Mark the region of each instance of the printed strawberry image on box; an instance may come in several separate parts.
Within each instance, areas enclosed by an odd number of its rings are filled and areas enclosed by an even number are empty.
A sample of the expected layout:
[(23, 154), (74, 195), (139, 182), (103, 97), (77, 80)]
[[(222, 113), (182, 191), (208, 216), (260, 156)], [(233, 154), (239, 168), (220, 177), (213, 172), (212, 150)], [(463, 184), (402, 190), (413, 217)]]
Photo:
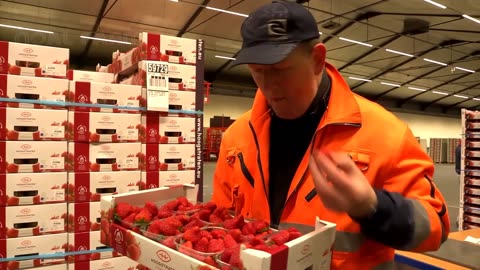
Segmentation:
[(77, 233), (69, 233), (68, 236), (69, 240), (67, 245), (63, 248), (68, 252), (88, 251), (93, 250), (98, 250), (98, 252), (87, 253), (85, 254), (72, 255), (68, 256), (67, 261), (70, 262), (77, 262), (98, 260), (103, 259), (122, 256), (115, 251), (102, 251), (102, 249), (108, 248), (106, 245), (100, 242), (100, 233), (97, 231), (93, 232)]
[(41, 173), (43, 174), (33, 173), (7, 174), (0, 174), (0, 206), (9, 206), (24, 205), (65, 202), (65, 190), (67, 183), (67, 173), (63, 172), (58, 173)]
[(16, 206), (0, 207), (0, 222), (3, 226), (0, 226), (0, 239), (5, 238), (13, 238), (49, 234), (65, 232), (64, 220), (61, 217), (67, 213), (67, 203), (57, 203), (55, 204)]
[(69, 64), (69, 49), (63, 48), (51, 47), (12, 42), (0, 41), (0, 63), (0, 74), (8, 74), (25, 76), (44, 77), (66, 78)]
[(110, 83), (115, 83), (115, 76), (113, 73), (99, 72), (88, 71), (76, 70), (68, 70), (68, 79), (71, 81), (80, 81), (89, 82)]
[(138, 108), (145, 105), (143, 101), (141, 86), (137, 85), (115, 84), (94, 82), (72, 81), (70, 83), (70, 93), (68, 101), (78, 103), (92, 104), (109, 105), (131, 107), (135, 108), (130, 110), (125, 108), (117, 109), (119, 108), (81, 107), (80, 105), (72, 106), (71, 109), (78, 111), (107, 112), (124, 112), (137, 113), (139, 112)]
[(144, 155), (143, 159), (144, 163), (141, 166), (142, 170), (149, 171), (162, 171), (195, 170), (195, 144), (142, 144), (142, 152)]
[(63, 256), (41, 259), (40, 258), (32, 259), (22, 260), (21, 256), (40, 255), (53, 255), (57, 253), (63, 253), (66, 251), (62, 248), (68, 241), (67, 233), (62, 233), (58, 234), (54, 234), (31, 237), (26, 237), (6, 239), (0, 239), (0, 258), (11, 258), (20, 257), (18, 261), (0, 262), (0, 270), (8, 270), (30, 268), (38, 267), (42, 266), (66, 263), (65, 257)]
[[(3, 98), (18, 99), (19, 102), (12, 101), (10, 102), (0, 102), (0, 106), (31, 108), (41, 109), (46, 108), (58, 109), (66, 106), (64, 103), (69, 92), (68, 80), (64, 79), (58, 79), (20, 76), (0, 74), (0, 97)], [(23, 102), (25, 100), (31, 100), (32, 102), (39, 101), (44, 101), (46, 104), (39, 104)]]
[(183, 185), (188, 184), (195, 184), (195, 170), (184, 170), (182, 171), (154, 171), (142, 172), (142, 181), (145, 183), (146, 189), (151, 189), (160, 187), (171, 186)]
[(100, 210), (100, 202), (88, 202), (86, 203), (68, 203), (68, 214), (63, 215), (64, 221), (67, 227), (66, 231), (73, 233), (82, 233), (92, 231), (100, 231), (100, 217), (101, 219)]
[(71, 270), (148, 270), (147, 268), (141, 265), (136, 262), (125, 256), (120, 256), (122, 257), (117, 257), (98, 260), (86, 261), (71, 263), (68, 264), (68, 269)]
[(195, 143), (195, 118), (191, 117), (179, 117), (165, 116), (164, 114), (152, 112), (148, 112), (147, 114), (142, 115), (142, 124), (144, 129), (140, 134), (143, 143), (153, 143), (172, 144)]
[(0, 140), (15, 141), (30, 141), (53, 140), (60, 141), (65, 139), (65, 127), (68, 115), (66, 110), (31, 109), (25, 108), (0, 108), (0, 135)]
[(69, 111), (68, 114), (69, 123), (67, 126), (67, 137), (69, 141), (82, 142), (139, 142), (139, 131), (142, 127), (141, 122), (141, 115), (139, 114), (114, 113), (82, 112)]
[(28, 173), (33, 172), (37, 173), (42, 172), (64, 172), (67, 168), (65, 161), (68, 155), (67, 148), (67, 142), (54, 142), (46, 141), (38, 142), (28, 141), (29, 142), (14, 141), (0, 142), (0, 173)]
[(197, 56), (197, 40), (156, 34), (144, 32), (139, 34), (139, 39), (141, 43), (142, 56), (146, 57), (146, 60), (154, 60), (180, 64), (184, 64), (195, 65)]
[(101, 196), (131, 192), (145, 189), (145, 185), (141, 179), (141, 171), (118, 171), (116, 172), (101, 172), (79, 173), (69, 173), (68, 176), (69, 181), (67, 191), (67, 200), (70, 202), (80, 203), (81, 202), (100, 201)]
[(110, 171), (118, 171), (129, 170), (134, 171), (139, 170), (139, 158), (141, 155), (141, 143), (98, 143), (94, 144), (84, 143), (73, 143), (69, 142), (69, 150), (72, 155), (72, 159), (70, 164), (68, 164), (69, 168), (73, 168), (73, 172), (87, 172)]

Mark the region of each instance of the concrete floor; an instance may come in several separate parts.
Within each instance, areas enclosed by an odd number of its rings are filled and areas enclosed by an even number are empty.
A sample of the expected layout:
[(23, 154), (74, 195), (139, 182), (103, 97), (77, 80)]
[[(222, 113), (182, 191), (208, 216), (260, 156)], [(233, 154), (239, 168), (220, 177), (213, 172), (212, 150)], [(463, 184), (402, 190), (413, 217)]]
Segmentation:
[[(451, 222), (451, 230), (454, 231), (458, 230), (456, 223), (459, 207), (459, 176), (455, 172), (453, 164), (436, 164), (435, 169), (436, 167), (434, 178), (435, 183), (442, 193), (446, 199)], [(204, 201), (210, 200), (212, 192), (212, 184), (213, 174), (216, 166), (216, 162), (204, 162)]]

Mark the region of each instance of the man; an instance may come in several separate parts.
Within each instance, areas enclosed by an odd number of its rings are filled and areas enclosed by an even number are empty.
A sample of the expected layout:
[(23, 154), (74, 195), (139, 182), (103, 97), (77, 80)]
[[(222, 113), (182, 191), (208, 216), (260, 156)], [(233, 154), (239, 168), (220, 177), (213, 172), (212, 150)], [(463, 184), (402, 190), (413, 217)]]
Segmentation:
[(246, 64), (259, 88), (251, 110), (239, 118), (224, 134), (214, 179), (213, 201), (225, 207), (236, 207), (247, 218), (259, 218), (270, 220), (272, 226), (285, 222), (314, 225), (315, 217), (338, 224), (331, 269), (393, 269), (394, 249), (417, 251), (437, 250), (449, 233), (449, 219), (444, 199), (431, 180), (434, 170), (433, 163), (421, 148), (407, 125), (380, 106), (353, 93), (338, 71), (325, 61), (326, 49), (319, 41), (319, 33), (315, 19), (304, 7), (298, 4), (278, 1), (261, 7), (248, 16), (242, 26), (243, 47), (233, 64)]

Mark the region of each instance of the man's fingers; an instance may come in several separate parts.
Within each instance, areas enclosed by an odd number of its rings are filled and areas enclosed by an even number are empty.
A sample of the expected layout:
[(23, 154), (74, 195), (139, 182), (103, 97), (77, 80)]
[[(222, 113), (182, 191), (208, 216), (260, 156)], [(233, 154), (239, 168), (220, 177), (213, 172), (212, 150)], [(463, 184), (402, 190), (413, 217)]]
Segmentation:
[(313, 156), (311, 156), (309, 165), (310, 171), (310, 172), (312, 176), (317, 193), (322, 199), (331, 200), (331, 197), (335, 197), (334, 196), (335, 191), (333, 185), (327, 179), (325, 174), (321, 171), (317, 165), (317, 162)]
[[(333, 157), (332, 154), (326, 154), (320, 151), (312, 153), (320, 172), (324, 174), (326, 179), (333, 184), (334, 188), (343, 193), (348, 192), (351, 186), (352, 177), (346, 174), (344, 170), (340, 167), (339, 167), (337, 162), (338, 158), (335, 153)], [(339, 161), (345, 162), (345, 160), (341, 160)], [(347, 162), (346, 165), (344, 166), (348, 166)]]

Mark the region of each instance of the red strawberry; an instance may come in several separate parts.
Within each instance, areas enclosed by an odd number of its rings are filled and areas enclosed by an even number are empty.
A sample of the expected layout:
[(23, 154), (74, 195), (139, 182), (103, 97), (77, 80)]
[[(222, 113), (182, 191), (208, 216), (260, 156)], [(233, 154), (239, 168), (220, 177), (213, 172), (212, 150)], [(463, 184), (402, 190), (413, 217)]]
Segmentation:
[(186, 230), (190, 228), (197, 227), (195, 226), (201, 227), (205, 226), (205, 222), (200, 221), (202, 220), (196, 219), (192, 219), (188, 224), (184, 226), (184, 230)]
[(257, 234), (260, 234), (264, 232), (269, 230), (269, 223), (264, 220), (259, 220), (251, 222), (252, 223), (254, 228), (255, 228)]
[(243, 238), (242, 233), (240, 229), (233, 229), (235, 230), (231, 230), (228, 232), (233, 238), (238, 243), (242, 242)]
[(152, 214), (146, 209), (142, 209), (135, 217), (135, 222), (142, 222), (146, 223), (150, 222), (152, 218)]
[(292, 227), (287, 230), (289, 233), (289, 240), (287, 241), (291, 241), (302, 236), (302, 233), (300, 232), (296, 229)]
[(225, 248), (230, 248), (234, 247), (238, 245), (237, 241), (235, 241), (235, 239), (229, 234), (225, 235), (225, 236), (223, 240), (224, 240), (224, 244)]
[[(218, 264), (216, 262), (211, 256), (207, 256), (204, 260), (203, 262), (208, 264), (216, 268), (218, 268)], [(210, 268), (207, 269), (211, 270)], [(204, 267), (206, 266), (201, 266)]]
[(157, 217), (160, 219), (169, 218), (167, 217), (173, 216), (173, 211), (168, 209), (162, 208), (159, 211), (158, 209)]
[(277, 245), (282, 245), (289, 241), (289, 236), (290, 238), (289, 232), (285, 230), (282, 230), (280, 231), (271, 237), (271, 240)]
[(115, 208), (116, 208), (116, 212), (119, 217), (123, 219), (125, 218), (132, 213), (134, 209), (133, 208), (130, 204), (122, 202), (121, 202), (117, 204)]
[(160, 243), (172, 249), (176, 250), (175, 237), (173, 236), (169, 236), (171, 237), (168, 237), (161, 241)]
[(197, 243), (194, 243), (194, 247), (193, 248), (198, 251), (206, 253), (208, 251), (209, 241), (206, 237), (202, 237)]
[(193, 243), (195, 243), (200, 240), (200, 228), (196, 226), (197, 227), (194, 227), (185, 231), (183, 235), (183, 239), (186, 241), (190, 241)]
[(182, 226), (188, 224), (190, 220), (190, 218), (186, 215), (177, 215), (173, 217), (178, 220), (178, 221), (182, 223)]
[(245, 235), (255, 235), (256, 233), (256, 228), (254, 223), (252, 222), (248, 222), (250, 223), (245, 223), (242, 229), (242, 233)]
[(208, 248), (207, 252), (212, 253), (220, 252), (224, 250), (225, 249), (224, 242), (222, 239), (213, 239), (209, 241)]
[(223, 239), (226, 234), (227, 236), (227, 231), (220, 229), (213, 229), (211, 232), (212, 237), (216, 239)]
[(178, 197), (177, 200), (180, 206), (181, 205), (185, 207), (192, 206), (193, 206), (187, 199), (186, 197), (180, 196), (182, 197)]
[(151, 214), (152, 216), (156, 216), (158, 212), (158, 208), (157, 207), (153, 202), (146, 202), (144, 208), (148, 210)]
[(223, 220), (219, 217), (215, 215), (210, 215), (208, 219), (207, 219), (210, 223), (217, 224), (222, 224), (223, 222)]
[(232, 219), (228, 219), (224, 221), (223, 226), (225, 228), (229, 230), (235, 229), (237, 228), (239, 229), (243, 227), (245, 223), (243, 215), (240, 214)]

